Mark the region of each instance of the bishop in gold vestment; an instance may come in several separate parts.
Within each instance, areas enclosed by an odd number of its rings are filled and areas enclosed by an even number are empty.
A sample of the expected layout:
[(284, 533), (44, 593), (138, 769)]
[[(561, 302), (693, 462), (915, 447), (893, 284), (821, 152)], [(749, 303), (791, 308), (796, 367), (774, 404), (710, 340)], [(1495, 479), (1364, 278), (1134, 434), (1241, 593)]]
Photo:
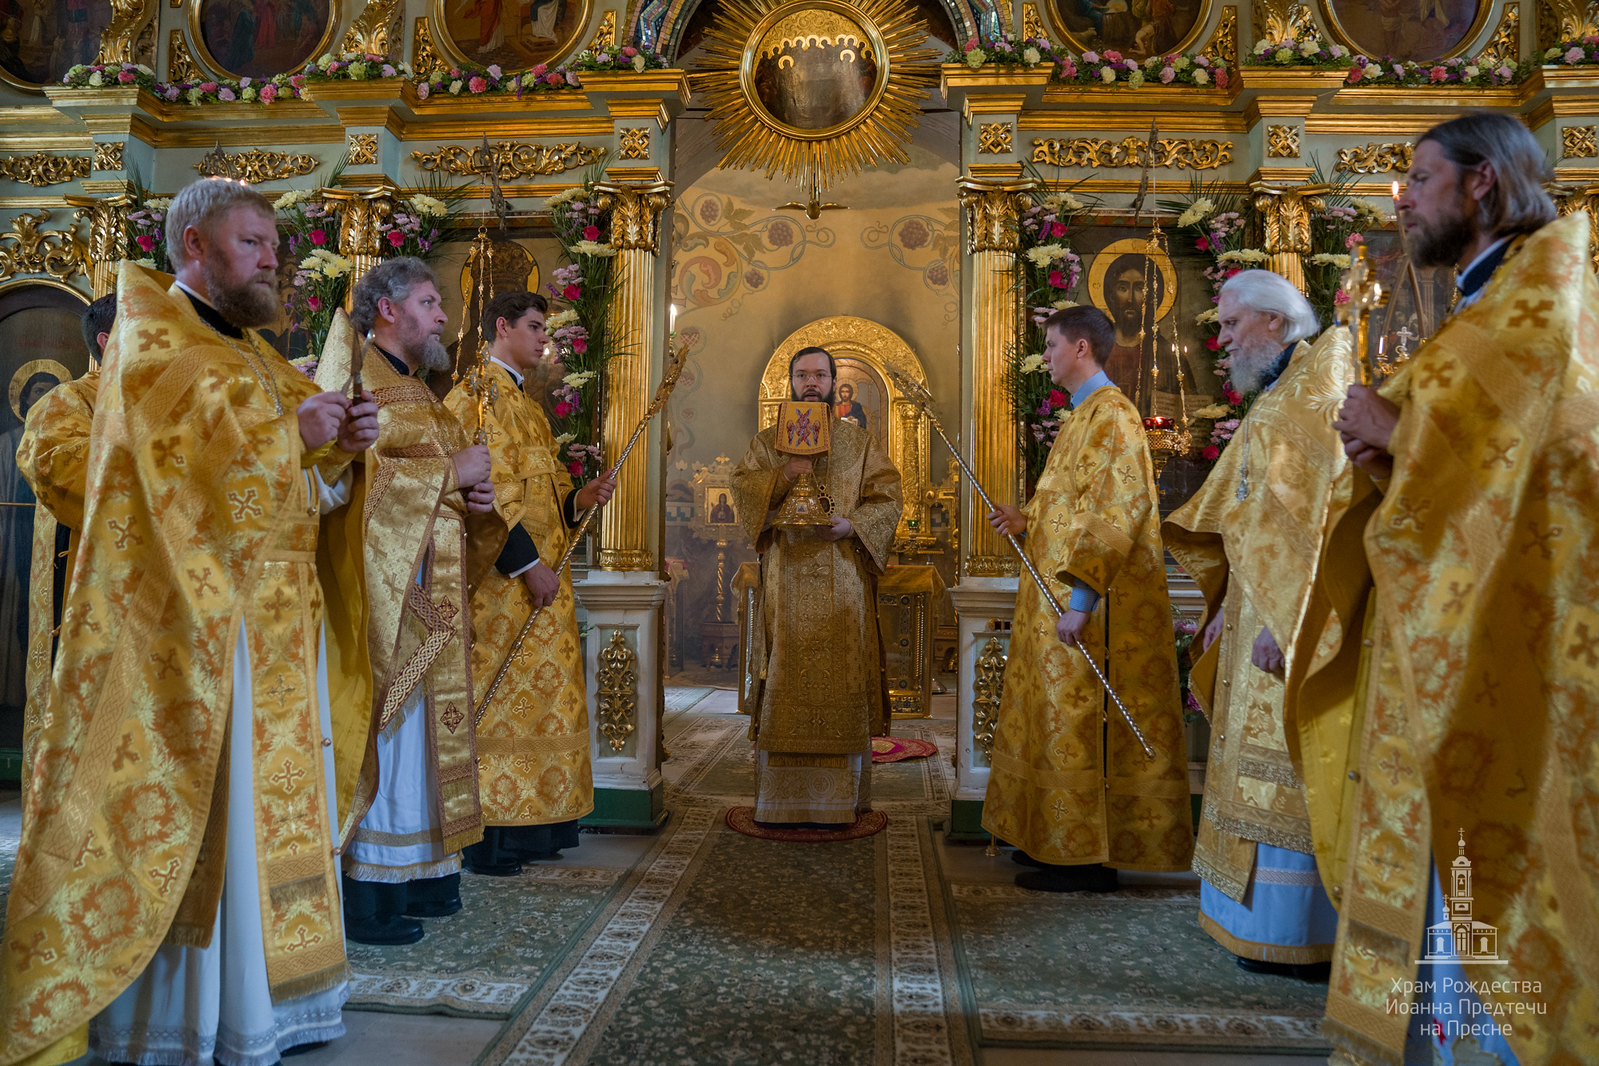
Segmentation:
[[(1411, 185), (1400, 199), (1420, 263), (1457, 260), (1428, 254), (1438, 228), (1472, 233), (1478, 253), (1460, 274), (1461, 306), (1380, 391), (1387, 405), (1356, 389), (1338, 420), (1355, 458), (1377, 470), (1382, 497), (1364, 526), (1364, 559), (1340, 533), (1354, 512), (1334, 532), (1324, 570), (1369, 568), (1375, 603), (1364, 641), (1343, 641), (1364, 656), (1324, 655), (1295, 710), (1318, 853), (1342, 916), (1324, 1027), (1339, 1063), (1399, 1063), (1408, 1051), (1460, 1062), (1588, 1063), (1599, 1061), (1599, 818), (1599, 701), (1599, 521), (1593, 506), (1599, 495), (1599, 293), (1589, 257), (1589, 220), (1580, 213), (1519, 233), (1499, 214), (1509, 202), (1555, 214), (1539, 183), (1547, 168), (1541, 146), (1513, 116), (1481, 113), (1447, 123), (1419, 137)], [(1450, 217), (1461, 199), (1493, 182), (1517, 182), (1524, 194)], [(1398, 417), (1376, 433), (1383, 408)], [(1372, 465), (1370, 450), (1392, 458)]]
[(79, 1055), (90, 1018), (95, 1051), (113, 1061), (210, 1053), (229, 1066), (341, 1033), (345, 970), (326, 771), (327, 703), (318, 693), (317, 642), (322, 593), (314, 567), (319, 512), (329, 487), (312, 467), (329, 459), (334, 434), (358, 448), (346, 400), (324, 396), (270, 348), (207, 302), (214, 297), (246, 322), (276, 315), (275, 227), (269, 201), (237, 183), (201, 181), (175, 196), (167, 220), (182, 249), (179, 284), (125, 263), (118, 284), (120, 306), (95, 409), (82, 536), (68, 591), (54, 678), (35, 744), (24, 829), (0, 953), (0, 1062), (58, 1062)]
[[(475, 697), (480, 706), (503, 663), (505, 676), (476, 721), (480, 789), (486, 839), (467, 853), (468, 868), (503, 874), (516, 873), (519, 858), (551, 858), (558, 849), (578, 846), (577, 820), (594, 810), (584, 666), (569, 568), (555, 572), (585, 505), (613, 481), (602, 479), (585, 495), (575, 488), (541, 405), (524, 391), (524, 374), (537, 369), (548, 339), (543, 325), (548, 304), (537, 293), (509, 292), (491, 299), (483, 317), (483, 336), (493, 338), (481, 384), (474, 371), (454, 388), (445, 402), (464, 426), (474, 426), (481, 403), (495, 486), (495, 515), (508, 531), (506, 546), (473, 595)], [(513, 643), (536, 606), (543, 607), (514, 658), (506, 665)]]
[[(1077, 648), (1063, 643), (1055, 614), (1030, 578), (1020, 582), (982, 820), (983, 827), (1040, 865), (1176, 872), (1189, 868), (1193, 836), (1173, 631), (1160, 538), (1153, 470), (1141, 420), (1131, 403), (1103, 374), (1101, 358), (1112, 347), (1113, 331), (1104, 313), (1085, 307), (1058, 312), (1045, 325), (1053, 379), (1072, 389), (1073, 409), (1054, 443), (1045, 469), (1026, 507), (996, 510), (989, 520), (1009, 531), (1025, 531), (1027, 555), (1081, 627), (1079, 640), (1102, 669), (1156, 753), (1148, 759)], [(1019, 885), (1048, 890), (1101, 890), (1115, 886), (1114, 873), (1044, 871), (1020, 874)]]
[(1251, 970), (1307, 974), (1303, 967), (1330, 961), (1337, 917), (1317, 872), (1303, 789), (1294, 770), (1283, 715), (1289, 679), (1302, 677), (1321, 632), (1303, 633), (1306, 618), (1328, 619), (1322, 586), (1315, 581), (1323, 530), (1346, 510), (1353, 496), (1354, 473), (1332, 422), (1357, 369), (1347, 328), (1328, 329), (1315, 343), (1286, 337), (1313, 336), (1318, 322), (1309, 303), (1288, 280), (1266, 271), (1251, 269), (1229, 279), (1220, 296), (1221, 341), (1231, 355), (1234, 385), (1259, 396), (1202, 487), (1163, 524), (1164, 545), (1206, 594), (1207, 623), (1190, 687), (1212, 723), (1204, 802), (1193, 866), (1202, 879), (1200, 925)]
[[(381, 262), (358, 281), (353, 298), (354, 326), (374, 339), (360, 343), (341, 317), (328, 347), (315, 372), (324, 387), (346, 387), (351, 377), (350, 352), (362, 343), (361, 379), (379, 403), (379, 438), (357, 464), (352, 503), (343, 522), (330, 530), (325, 551), (335, 569), (358, 574), (361, 594), (332, 606), (363, 639), (330, 649), (330, 684), (343, 717), (338, 744), (340, 795), (352, 796), (343, 826), (348, 842), (343, 854), (347, 935), (363, 943), (409, 943), (423, 935), (417, 919), (459, 911), (460, 850), (483, 836), (473, 724), (469, 589), (474, 567), (494, 557), (504, 540), (504, 526), (489, 515), (492, 486), (480, 502), (468, 496), (488, 472), (487, 449), (471, 449), (466, 432), (414, 370), (447, 368), (448, 358), (437, 338), (446, 321), (431, 270), (417, 259), (397, 258)], [(463, 484), (463, 463), (473, 471)]]
[[(886, 567), (902, 509), (900, 476), (871, 432), (841, 420), (833, 426), (833, 450), (814, 460), (814, 476), (833, 501), (834, 525), (817, 529), (773, 527), (772, 520), (793, 483), (787, 471), (794, 460), (774, 448), (776, 427), (759, 432), (731, 478), (738, 515), (761, 556), (760, 621), (750, 659), (759, 679), (758, 705), (752, 717), (757, 763), (756, 820), (769, 823), (848, 824), (870, 807), (871, 735), (887, 731), (887, 703), (875, 607), (876, 578)], [(834, 376), (832, 356), (817, 347), (797, 353), (789, 368), (794, 399), (831, 400)]]

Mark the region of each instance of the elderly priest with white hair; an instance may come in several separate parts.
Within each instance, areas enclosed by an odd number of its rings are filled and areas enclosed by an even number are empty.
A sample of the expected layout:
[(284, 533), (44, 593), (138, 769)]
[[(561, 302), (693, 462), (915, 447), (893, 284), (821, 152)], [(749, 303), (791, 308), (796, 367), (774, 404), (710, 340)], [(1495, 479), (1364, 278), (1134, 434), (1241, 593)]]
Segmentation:
[(1347, 329), (1333, 327), (1316, 339), (1319, 323), (1308, 301), (1287, 279), (1266, 270), (1247, 270), (1226, 281), (1219, 299), (1220, 343), (1231, 356), (1232, 381), (1239, 392), (1255, 397), (1247, 415), (1200, 490), (1163, 525), (1164, 544), (1204, 592), (1208, 611), (1191, 685), (1212, 726), (1203, 808), (1193, 866), (1202, 879), (1200, 925), (1251, 971), (1325, 980), (1338, 919), (1317, 872), (1305, 796), (1285, 731), (1285, 707), (1307, 669), (1323, 630), (1343, 623), (1329, 608), (1317, 571), (1322, 530), (1352, 505), (1354, 474), (1333, 424), (1343, 394), (1358, 375)]

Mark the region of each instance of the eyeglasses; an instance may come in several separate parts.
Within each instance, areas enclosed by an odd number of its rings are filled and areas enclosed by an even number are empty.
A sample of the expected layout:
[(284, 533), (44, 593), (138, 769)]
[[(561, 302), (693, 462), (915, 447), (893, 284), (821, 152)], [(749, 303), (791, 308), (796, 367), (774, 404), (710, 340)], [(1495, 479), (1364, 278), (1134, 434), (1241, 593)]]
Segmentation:
[(831, 374), (826, 371), (809, 372), (800, 370), (795, 370), (792, 376), (796, 379), (802, 382), (818, 382), (832, 378)]

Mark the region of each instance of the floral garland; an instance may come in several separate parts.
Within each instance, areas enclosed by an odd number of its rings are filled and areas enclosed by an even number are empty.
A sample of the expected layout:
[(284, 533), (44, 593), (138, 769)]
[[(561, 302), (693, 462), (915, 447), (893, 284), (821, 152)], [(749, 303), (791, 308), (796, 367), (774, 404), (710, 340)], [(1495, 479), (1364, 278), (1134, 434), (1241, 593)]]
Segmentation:
[(1013, 352), (1006, 376), (1015, 415), (1023, 430), (1025, 468), (1030, 483), (1042, 473), (1051, 447), (1067, 412), (1069, 396), (1053, 383), (1042, 353), (1045, 343), (1043, 324), (1053, 311), (1074, 305), (1067, 294), (1076, 287), (1082, 276), (1082, 260), (1069, 244), (1072, 225), (1088, 206), (1068, 192), (1048, 193), (1033, 191), (1034, 203), (1020, 215), (1018, 230), (1017, 280), (1026, 306), (1032, 309), (1021, 346)]
[(1027, 69), (1048, 68), (1052, 82), (1085, 85), (1122, 85), (1136, 90), (1146, 84), (1228, 88), (1230, 75), (1226, 67), (1203, 55), (1181, 54), (1148, 57), (1140, 63), (1115, 50), (1087, 51), (1078, 56), (1058, 47), (1044, 37), (1029, 37), (1016, 42), (1007, 35), (998, 37), (970, 38), (964, 46), (949, 53), (945, 62), (962, 64), (975, 71), (989, 64)]
[(545, 323), (568, 371), (562, 382), (551, 391), (552, 419), (557, 432), (556, 443), (572, 477), (580, 482), (594, 478), (603, 470), (600, 410), (606, 362), (619, 351), (613, 346), (607, 326), (613, 292), (615, 247), (602, 241), (610, 226), (610, 209), (603, 205), (592, 178), (580, 185), (548, 199), (547, 206), (552, 210), (554, 229), (570, 263), (554, 270), (547, 291), (568, 307), (551, 315)]
[(1543, 65), (1548, 66), (1566, 66), (1599, 64), (1599, 35), (1589, 35), (1578, 39), (1563, 41), (1547, 49), (1543, 56)]
[(582, 88), (579, 72), (623, 72), (642, 73), (648, 69), (665, 69), (670, 65), (664, 56), (626, 46), (614, 52), (585, 51), (574, 57), (570, 65), (550, 67), (542, 63), (520, 73), (507, 74), (497, 63), (484, 68), (453, 67), (436, 71), (417, 82), (416, 93), (423, 100), (442, 93), (451, 96), (468, 95), (510, 94), (520, 98), (525, 95)]
[(1483, 87), (1517, 84), (1530, 75), (1534, 65), (1525, 61), (1515, 64), (1496, 62), (1483, 56), (1423, 62), (1397, 60), (1391, 57), (1376, 58), (1351, 52), (1339, 44), (1327, 44), (1313, 34), (1276, 40), (1264, 39), (1256, 43), (1248, 59), (1250, 66), (1329, 69), (1346, 68), (1345, 84), (1387, 87), (1414, 87), (1444, 85)]

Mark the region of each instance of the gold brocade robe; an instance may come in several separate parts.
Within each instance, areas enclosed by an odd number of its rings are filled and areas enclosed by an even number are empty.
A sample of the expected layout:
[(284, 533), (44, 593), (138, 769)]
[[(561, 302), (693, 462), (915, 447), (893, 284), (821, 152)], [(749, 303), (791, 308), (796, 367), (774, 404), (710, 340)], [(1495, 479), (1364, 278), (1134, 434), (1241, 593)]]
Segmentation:
[(1058, 640), (1055, 614), (1030, 579), (1020, 582), (982, 820), (983, 828), (1041, 861), (1054, 864), (1103, 864), (1128, 870), (1177, 871), (1189, 869), (1193, 843), (1191, 806), (1171, 615), (1160, 537), (1152, 463), (1140, 417), (1122, 392), (1110, 385), (1092, 392), (1062, 426), (1033, 496), (1024, 509), (1028, 519), (1025, 549), (1063, 607), (1069, 601), (1069, 578), (1083, 580), (1102, 596), (1084, 634), (1083, 645), (1099, 663), (1156, 754), (1149, 760), (1079, 652)]
[(58, 528), (66, 528), (70, 535), (63, 564), (65, 574), (70, 574), (80, 538), (89, 461), (89, 436), (101, 372), (95, 367), (79, 379), (57, 385), (30, 410), (17, 453), (17, 466), (37, 497), (30, 573), (27, 678), (27, 698), (23, 726), (23, 787), (28, 785), (34, 738), (49, 695), (57, 610), (55, 583), (58, 558)]
[(1257, 841), (1311, 855), (1314, 849), (1302, 785), (1294, 769), (1284, 725), (1285, 679), (1252, 665), (1253, 644), (1262, 627), (1270, 630), (1286, 657), (1285, 677), (1303, 673), (1319, 633), (1301, 633), (1312, 596), (1319, 596), (1315, 618), (1326, 619), (1325, 592), (1315, 581), (1324, 530), (1346, 510), (1354, 494), (1354, 472), (1332, 423), (1357, 372), (1347, 328), (1326, 330), (1314, 345), (1301, 340), (1280, 378), (1251, 405), (1246, 419), (1200, 489), (1163, 524), (1163, 543), (1206, 596), (1206, 623), (1219, 611), (1226, 613), (1225, 631), (1195, 663), (1190, 687), (1213, 724), (1203, 810), (1193, 864), (1195, 872), (1231, 899), (1243, 901), (1254, 866)]
[(49, 703), (40, 723), (0, 962), (0, 1061), (11, 1063), (56, 1044), (43, 1058), (81, 1053), (81, 1027), (140, 975), (160, 945), (208, 946), (223, 884), (229, 793), (225, 754), (233, 695), (234, 655), (241, 623), (249, 639), (253, 688), (254, 800), (267, 975), (274, 999), (323, 991), (346, 979), (340, 907), (326, 804), (316, 697), (317, 642), (322, 593), (314, 569), (318, 507), (295, 412), (314, 386), (255, 336), (231, 342), (204, 324), (180, 289), (166, 290), (155, 273), (124, 262), (118, 280), (119, 305), (96, 403), (82, 538), (70, 583)]
[[(421, 379), (399, 373), (375, 345), (365, 345), (362, 382), (379, 404), (379, 438), (354, 466), (351, 504), (330, 519), (322, 550), (324, 565), (334, 573), (359, 575), (351, 584), (360, 591), (329, 605), (329, 615), (341, 617), (343, 631), (360, 637), (336, 643), (329, 636), (329, 684), (334, 710), (335, 754), (343, 840), (353, 839), (377, 791), (376, 737), (398, 726), (402, 707), (421, 687), (429, 748), (436, 758), (435, 803), (440, 814), (443, 852), (449, 854), (482, 839), (482, 825), (472, 715), (469, 590), (476, 561), (497, 555), (505, 529), (495, 516), (468, 514), (452, 457), (470, 444), (466, 432)], [(317, 382), (325, 388), (348, 389), (354, 334), (340, 314), (317, 367)]]
[(839, 757), (868, 751), (873, 733), (887, 733), (887, 702), (876, 614), (875, 578), (885, 570), (902, 509), (900, 475), (873, 436), (853, 423), (834, 423), (831, 453), (814, 457), (816, 481), (833, 499), (834, 513), (850, 520), (855, 533), (837, 542), (824, 541), (810, 530), (776, 529), (766, 524), (788, 491), (779, 471), (789, 458), (774, 449), (775, 427), (760, 431), (732, 476), (731, 485), (741, 522), (761, 555), (760, 624), (750, 658), (761, 686), (751, 728), (761, 750), (782, 755)]
[[(1588, 257), (1588, 220), (1581, 213), (1547, 224), (1510, 251), (1477, 301), (1450, 318), (1382, 391), (1402, 409), (1390, 443), (1395, 471), (1364, 530), (1364, 561), (1338, 533), (1361, 515), (1351, 512), (1334, 532), (1324, 570), (1371, 568), (1376, 608), (1360, 659), (1336, 658), (1306, 685), (1296, 710), (1308, 800), (1348, 843), (1338, 867), (1340, 923), (1324, 1028), (1338, 1062), (1400, 1063), (1408, 1017), (1396, 1009), (1412, 997), (1394, 984), (1417, 979), (1432, 864), (1447, 873), (1463, 837), (1472, 868), (1473, 919), (1497, 927), (1499, 965), (1467, 969), (1467, 977), (1492, 979), (1481, 998), (1495, 1014), (1467, 1020), (1509, 1023), (1507, 1039), (1523, 1064), (1599, 1062), (1599, 841), (1599, 701), (1599, 515), (1599, 320), (1599, 290)], [(1327, 724), (1355, 732), (1359, 770), (1343, 773), (1350, 743)], [(1358, 685), (1358, 714), (1347, 710)]]
[[(594, 806), (584, 668), (569, 567), (561, 568), (558, 598), (541, 612), (476, 727), (480, 793), (486, 825), (540, 825), (570, 821), (591, 813)], [(575, 486), (562, 462), (545, 413), (504, 367), (490, 361), (487, 374), (494, 387), (484, 415), (496, 494), (495, 512), (507, 530), (520, 524), (532, 538), (542, 562), (555, 567), (570, 543), (562, 505)], [(472, 598), (474, 699), (482, 699), (532, 610), (532, 598), (521, 576), (509, 578), (490, 567)], [(463, 425), (475, 424), (477, 399), (463, 381), (445, 401)]]

